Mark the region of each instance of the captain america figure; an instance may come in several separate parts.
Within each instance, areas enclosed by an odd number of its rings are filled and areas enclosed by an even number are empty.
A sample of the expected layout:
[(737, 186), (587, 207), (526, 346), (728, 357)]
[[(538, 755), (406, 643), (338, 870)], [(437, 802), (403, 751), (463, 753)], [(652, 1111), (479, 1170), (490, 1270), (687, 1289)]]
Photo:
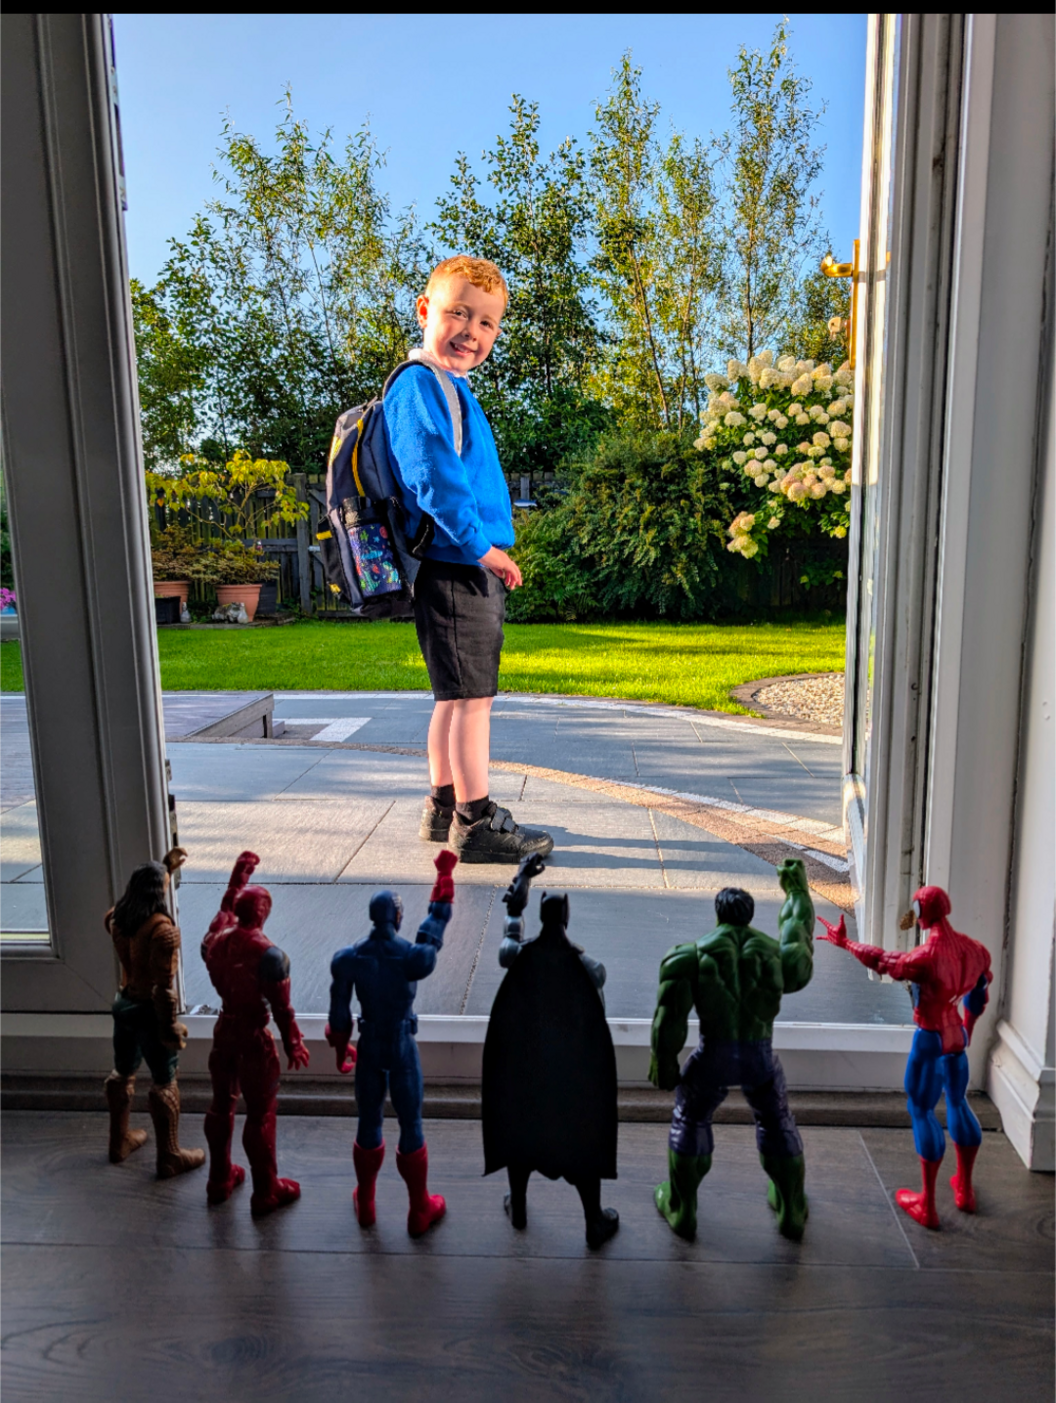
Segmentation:
[[(395, 1163), (409, 1194), (408, 1233), (413, 1237), (421, 1236), (447, 1211), (444, 1198), (427, 1192), (428, 1153), (422, 1130), (423, 1080), (416, 1041), (417, 1019), (412, 1009), (418, 981), (433, 972), (451, 914), (455, 887), (451, 873), (459, 859), (446, 849), (433, 859), (439, 874), (431, 892), (428, 913), (413, 944), (397, 935), (404, 915), (400, 896), (384, 889), (373, 896), (368, 909), (373, 928), (368, 936), (337, 952), (331, 964), (332, 984), (327, 1040), (335, 1050), (338, 1071), (345, 1074), (355, 1068), (355, 1087), (359, 1116), (353, 1159), (358, 1184), (352, 1195), (357, 1219), (364, 1229), (375, 1223), (375, 1183), (384, 1158), (383, 1119), (387, 1088), (401, 1128)], [(358, 1050), (349, 1047), (353, 1026), (351, 1001), (355, 993), (361, 1006)]]
[[(957, 1208), (970, 1214), (977, 1208), (971, 1173), (982, 1138), (981, 1127), (966, 1098), (969, 1075), (967, 1050), (975, 1024), (987, 1005), (992, 974), (990, 954), (981, 943), (955, 930), (947, 918), (952, 907), (948, 894), (938, 886), (924, 886), (915, 893), (911, 910), (899, 922), (904, 931), (918, 923), (928, 939), (909, 952), (893, 952), (847, 939), (844, 917), (836, 927), (822, 920), (827, 933), (818, 937), (850, 952), (867, 968), (911, 984), (916, 1030), (906, 1067), (905, 1084), (916, 1149), (922, 1166), (922, 1192), (899, 1188), (895, 1195), (897, 1203), (914, 1220), (930, 1230), (941, 1227), (935, 1200), (936, 1177), (945, 1152), (945, 1136), (934, 1109), (945, 1090), (948, 1128), (957, 1153), (957, 1171), (950, 1180)], [(957, 1005), (963, 999), (963, 1021)]]

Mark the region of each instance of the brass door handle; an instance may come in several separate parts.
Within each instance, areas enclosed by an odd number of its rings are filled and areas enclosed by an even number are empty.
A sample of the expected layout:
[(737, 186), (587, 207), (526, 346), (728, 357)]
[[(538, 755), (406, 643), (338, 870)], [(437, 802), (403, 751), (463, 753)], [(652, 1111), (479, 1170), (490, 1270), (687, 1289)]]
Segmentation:
[(851, 370), (855, 367), (856, 336), (859, 278), (859, 258), (860, 240), (855, 239), (853, 247), (854, 251), (852, 262), (837, 263), (829, 252), (821, 261), (820, 270), (827, 277), (847, 277), (852, 279), (851, 310), (848, 329), (848, 359)]

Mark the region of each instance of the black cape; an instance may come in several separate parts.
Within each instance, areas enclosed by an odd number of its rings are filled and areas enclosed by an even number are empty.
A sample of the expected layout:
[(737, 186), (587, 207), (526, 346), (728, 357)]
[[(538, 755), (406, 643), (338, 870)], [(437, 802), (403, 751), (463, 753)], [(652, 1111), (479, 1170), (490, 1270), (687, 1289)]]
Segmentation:
[(562, 933), (548, 931), (524, 945), (504, 978), (493, 1004), (483, 1053), (482, 1114), (486, 1175), (516, 1162), (553, 1179), (617, 1178), (617, 1086), (615, 1054), (602, 1003), (577, 950)]

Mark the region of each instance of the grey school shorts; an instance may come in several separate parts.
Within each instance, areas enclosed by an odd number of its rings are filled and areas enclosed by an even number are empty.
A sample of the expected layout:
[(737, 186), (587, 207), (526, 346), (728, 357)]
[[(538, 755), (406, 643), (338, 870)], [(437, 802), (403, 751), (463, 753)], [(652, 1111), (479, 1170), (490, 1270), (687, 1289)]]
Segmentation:
[(415, 579), (413, 604), (417, 634), (435, 699), (441, 701), (496, 696), (507, 590), (502, 581), (484, 567), (425, 559)]

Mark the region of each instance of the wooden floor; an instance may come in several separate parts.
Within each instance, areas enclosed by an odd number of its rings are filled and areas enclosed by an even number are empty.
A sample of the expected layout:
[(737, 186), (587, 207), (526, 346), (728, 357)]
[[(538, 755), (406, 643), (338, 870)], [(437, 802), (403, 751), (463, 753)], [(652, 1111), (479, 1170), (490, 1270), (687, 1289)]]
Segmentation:
[[(978, 1162), (979, 1214), (956, 1214), (946, 1172), (940, 1180), (944, 1230), (927, 1234), (891, 1206), (894, 1187), (916, 1183), (916, 1161), (908, 1131), (805, 1127), (811, 1215), (803, 1245), (788, 1244), (775, 1231), (750, 1128), (718, 1126), (715, 1168), (701, 1189), (700, 1240), (691, 1246), (674, 1238), (652, 1206), (651, 1190), (665, 1163), (665, 1129), (655, 1124), (620, 1125), (620, 1178), (603, 1195), (621, 1213), (621, 1231), (599, 1254), (586, 1249), (576, 1195), (568, 1185), (532, 1179), (528, 1231), (517, 1235), (503, 1216), (500, 1178), (482, 1179), (479, 1122), (428, 1121), (432, 1189), (448, 1197), (448, 1218), (417, 1244), (405, 1232), (406, 1198), (390, 1149), (379, 1183), (377, 1227), (363, 1233), (351, 1218), (351, 1125), (347, 1118), (280, 1117), (280, 1171), (302, 1180), (301, 1202), (257, 1224), (250, 1219), (248, 1188), (218, 1209), (206, 1208), (204, 1171), (164, 1184), (153, 1180), (150, 1146), (119, 1167), (105, 1162), (105, 1118), (96, 1114), (11, 1112), (3, 1117), (3, 1399), (15, 1400), (226, 1400), (502, 1400), (903, 1400), (1045, 1400), (1053, 1398), (1053, 1179), (1027, 1173), (1000, 1132), (986, 1133)], [(186, 1117), (184, 1143), (203, 1144), (200, 1117)]]

